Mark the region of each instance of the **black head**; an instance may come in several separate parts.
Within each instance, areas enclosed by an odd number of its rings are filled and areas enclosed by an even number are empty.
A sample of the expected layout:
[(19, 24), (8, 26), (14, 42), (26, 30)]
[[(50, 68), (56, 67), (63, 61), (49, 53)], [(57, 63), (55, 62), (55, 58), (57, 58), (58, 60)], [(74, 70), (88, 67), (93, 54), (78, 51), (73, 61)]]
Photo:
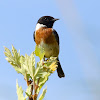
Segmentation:
[(60, 19), (56, 19), (50, 16), (44, 16), (40, 18), (37, 23), (42, 24), (47, 26), (45, 27), (52, 28), (53, 25), (55, 21), (56, 21)]

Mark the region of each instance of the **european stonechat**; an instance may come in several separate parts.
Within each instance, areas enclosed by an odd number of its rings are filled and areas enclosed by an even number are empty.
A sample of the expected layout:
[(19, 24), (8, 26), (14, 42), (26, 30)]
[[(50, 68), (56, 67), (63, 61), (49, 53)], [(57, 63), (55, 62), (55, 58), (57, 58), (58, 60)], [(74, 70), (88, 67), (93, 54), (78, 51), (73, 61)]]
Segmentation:
[(44, 48), (45, 53), (45, 57), (48, 58), (53, 57), (57, 57), (58, 62), (57, 63), (58, 66), (57, 69), (58, 76), (61, 78), (61, 77), (65, 77), (64, 73), (61, 66), (58, 58), (59, 52), (59, 37), (56, 31), (57, 30), (55, 30), (52, 28), (55, 21), (59, 20), (60, 19), (56, 19), (50, 16), (45, 16), (41, 17), (38, 21), (36, 25), (36, 28), (34, 34), (33, 33), (34, 41), (35, 41), (37, 46), (42, 46), (40, 47)]

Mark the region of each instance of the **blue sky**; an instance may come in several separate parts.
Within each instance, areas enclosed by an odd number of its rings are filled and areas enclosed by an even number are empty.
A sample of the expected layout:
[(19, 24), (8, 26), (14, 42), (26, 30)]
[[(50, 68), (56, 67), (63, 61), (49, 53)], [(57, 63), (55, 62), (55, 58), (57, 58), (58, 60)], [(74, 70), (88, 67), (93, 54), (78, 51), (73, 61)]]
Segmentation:
[(100, 62), (99, 64), (100, 56), (100, 22), (100, 5), (99, 7), (100, 1), (98, 0), (64, 0), (49, 0), (51, 1), (43, 0), (9, 0), (1, 0), (0, 3), (0, 58), (0, 68), (1, 66), (0, 75), (0, 100), (17, 100), (16, 87), (16, 79), (18, 79), (19, 84), (23, 86), (23, 89), (26, 89), (26, 84), (23, 78), (24, 77), (19, 74), (17, 74), (10, 64), (5, 60), (4, 51), (4, 46), (8, 47), (11, 51), (11, 45), (13, 44), (16, 49), (18, 50), (20, 49), (22, 56), (26, 53), (30, 55), (33, 50), (34, 52), (35, 44), (33, 40), (33, 32), (34, 32), (37, 21), (41, 16), (48, 15), (52, 16), (56, 18), (57, 18), (61, 19), (55, 23), (53, 28), (56, 29), (59, 35), (60, 39), (60, 51), (59, 58), (62, 66), (65, 73), (66, 77), (62, 79), (59, 79), (56, 72), (52, 75), (50, 76), (49, 80), (46, 84), (45, 87), (47, 84), (47, 92), (45, 97), (44, 100), (100, 100)]

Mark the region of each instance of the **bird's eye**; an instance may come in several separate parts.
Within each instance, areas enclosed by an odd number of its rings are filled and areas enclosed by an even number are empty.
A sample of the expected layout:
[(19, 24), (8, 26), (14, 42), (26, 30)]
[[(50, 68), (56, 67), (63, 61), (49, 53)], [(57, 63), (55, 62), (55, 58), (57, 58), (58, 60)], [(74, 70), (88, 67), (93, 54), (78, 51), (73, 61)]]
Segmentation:
[(47, 20), (46, 16), (44, 19), (45, 20)]

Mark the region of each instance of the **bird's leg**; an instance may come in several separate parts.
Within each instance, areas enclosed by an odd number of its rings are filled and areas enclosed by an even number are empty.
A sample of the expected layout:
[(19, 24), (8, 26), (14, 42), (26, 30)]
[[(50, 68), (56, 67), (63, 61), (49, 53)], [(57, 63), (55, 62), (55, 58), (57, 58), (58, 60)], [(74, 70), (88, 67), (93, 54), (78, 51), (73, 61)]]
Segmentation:
[(44, 65), (45, 59), (45, 55), (42, 62), (42, 65)]
[(48, 61), (49, 59), (50, 58), (46, 58), (45, 55), (43, 59), (44, 61)]
[(45, 55), (43, 59), (45, 62)]

